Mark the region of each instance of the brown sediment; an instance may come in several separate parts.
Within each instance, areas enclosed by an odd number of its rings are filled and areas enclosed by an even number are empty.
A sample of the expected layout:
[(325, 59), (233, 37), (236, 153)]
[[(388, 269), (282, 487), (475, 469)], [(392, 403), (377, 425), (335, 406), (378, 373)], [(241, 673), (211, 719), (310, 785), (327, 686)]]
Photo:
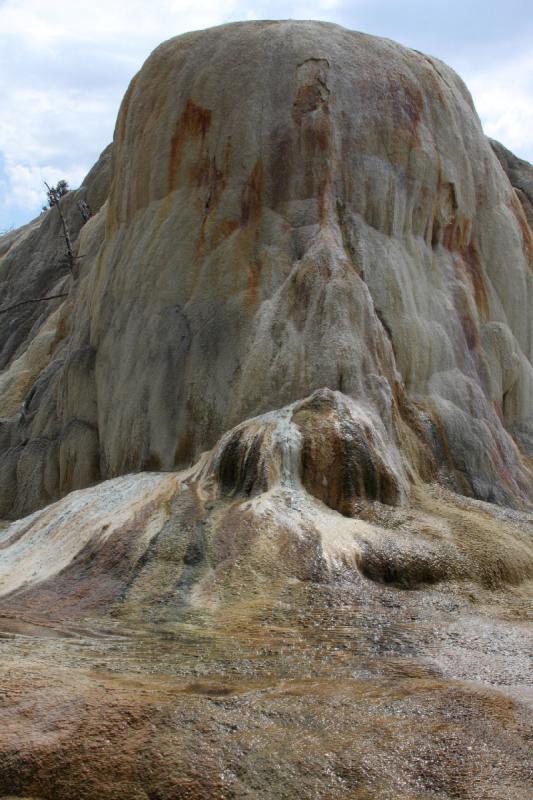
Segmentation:
[(302, 483), (308, 492), (345, 516), (352, 516), (359, 503), (377, 501), (393, 505), (399, 502), (400, 492), (396, 478), (383, 460), (370, 427), (351, 418), (347, 409), (343, 414), (342, 426), (339, 426), (335, 413), (336, 398), (332, 392), (308, 402), (303, 402), (296, 407), (293, 420), (302, 433)]
[(452, 251), (457, 251), (461, 252), (469, 245), (471, 233), (471, 220), (466, 217), (454, 214), (453, 218), (444, 229), (443, 234), (443, 246)]
[[(526, 800), (531, 776), (527, 750), (531, 730), (525, 698), (515, 697), (507, 682), (525, 680), (526, 670), (497, 676), (500, 656), (508, 666), (520, 663), (520, 626), (502, 622), (494, 628), (485, 605), (495, 598), (512, 613), (524, 613), (520, 595), (479, 593), (472, 601), (463, 601), (455, 583), (443, 593), (423, 571), (415, 592), (397, 588), (410, 575), (379, 567), (372, 580), (327, 583), (311, 573), (300, 579), (267, 581), (260, 592), (243, 570), (236, 577), (239, 593), (205, 617), (177, 613), (170, 596), (158, 606), (156, 622), (120, 634), (112, 618), (86, 619), (76, 632), (65, 627), (64, 636), (35, 626), (2, 641), (1, 688), (0, 792), (55, 800), (158, 797), (162, 800), (212, 800), (247, 794), (340, 800), (389, 800), (393, 793), (404, 800), (423, 800), (429, 791), (442, 798)], [(242, 529), (235, 539), (229, 522), (216, 560), (235, 562), (238, 553), (254, 552)], [(455, 528), (467, 529), (472, 513), (457, 507), (450, 519)], [(426, 498), (426, 510), (433, 514), (439, 502)], [(297, 549), (286, 557), (291, 563), (299, 560)], [(309, 555), (303, 536), (299, 545)], [(366, 560), (370, 572), (377, 561)]]

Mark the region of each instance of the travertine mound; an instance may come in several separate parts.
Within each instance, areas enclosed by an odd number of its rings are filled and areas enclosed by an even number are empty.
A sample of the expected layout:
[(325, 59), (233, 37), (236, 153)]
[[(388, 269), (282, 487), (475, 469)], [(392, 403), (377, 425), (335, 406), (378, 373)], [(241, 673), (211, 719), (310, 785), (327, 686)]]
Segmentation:
[[(1, 315), (3, 372), (0, 377), (0, 514), (18, 517), (75, 488), (134, 470), (167, 470), (189, 464), (229, 429), (249, 418), (303, 400), (299, 425), (307, 426), (306, 398), (322, 388), (345, 395), (358, 410), (329, 455), (346, 461), (344, 468), (369, 496), (397, 504), (407, 497), (406, 483), (439, 479), (462, 493), (500, 503), (529, 503), (533, 497), (531, 475), (524, 453), (530, 446), (533, 393), (532, 243), (525, 189), (515, 190), (481, 129), (469, 95), (459, 78), (441, 62), (387, 41), (316, 22), (252, 22), (187, 34), (160, 45), (131, 83), (119, 113), (111, 157), (109, 198), (104, 204), (109, 166), (108, 152), (83, 186), (95, 215), (79, 230), (77, 271), (72, 280), (56, 262), (62, 243), (54, 210), (3, 242), (0, 278), (9, 288), (7, 303), (67, 286), (69, 294), (62, 302), (31, 304)], [(326, 458), (324, 445), (309, 432), (302, 477), (324, 501), (351, 514), (351, 493), (340, 486), (322, 491), (316, 487), (317, 460)], [(388, 462), (392, 453), (399, 453), (395, 478)], [(379, 442), (367, 442), (379, 421)]]
[[(0, 527), (0, 797), (66, 800), (293, 800), (488, 800), (530, 800), (532, 783), (530, 647), (533, 512), (533, 485), (529, 460), (533, 455), (532, 168), (483, 135), (466, 88), (444, 64), (390, 42), (318, 22), (254, 22), (188, 34), (160, 46), (132, 82), (120, 111), (114, 142), (63, 207), (78, 254), (72, 272), (65, 261), (56, 209), (0, 241), (0, 516), (23, 517)], [(84, 224), (78, 205), (83, 199), (93, 214)]]

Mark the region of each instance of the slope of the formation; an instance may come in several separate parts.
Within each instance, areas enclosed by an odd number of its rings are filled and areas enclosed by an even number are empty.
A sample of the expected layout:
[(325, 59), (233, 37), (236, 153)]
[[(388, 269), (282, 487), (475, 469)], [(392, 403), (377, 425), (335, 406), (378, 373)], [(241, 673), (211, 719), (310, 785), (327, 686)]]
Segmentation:
[[(268, 22), (231, 25), (181, 36), (158, 47), (132, 82), (119, 112), (111, 159), (107, 151), (80, 191), (95, 214), (81, 229), (76, 195), (65, 198), (78, 253), (74, 278), (61, 263), (62, 242), (55, 210), (1, 242), (2, 307), (62, 289), (69, 295), (61, 300), (23, 305), (1, 315), (0, 440), (0, 515), (17, 518), (76, 488), (131, 471), (185, 467), (229, 428), (253, 415), (284, 406), (323, 387), (348, 394), (385, 427), (388, 446), (399, 448), (406, 473), (428, 480), (438, 477), (460, 492), (486, 500), (515, 504), (531, 501), (531, 475), (527, 461), (533, 398), (532, 239), (526, 216), (527, 188), (514, 189), (481, 129), (469, 95), (459, 78), (444, 64), (396, 44), (323, 23)], [(522, 170), (516, 159), (509, 170)]]
[(0, 525), (0, 797), (52, 800), (293, 800), (529, 800), (533, 781), (528, 753), (531, 730), (530, 632), (532, 579), (533, 331), (533, 168), (484, 136), (466, 87), (445, 64), (391, 42), (314, 22), (254, 22), (187, 34), (160, 45), (133, 80), (120, 109), (114, 140), (78, 190), (61, 201), (77, 252), (72, 270), (65, 261), (57, 208), (0, 241), (0, 516), (16, 520)]
[[(438, 487), (414, 488), (409, 507), (361, 503), (356, 518), (344, 516), (322, 502), (327, 492), (338, 498), (350, 480), (332, 465), (328, 448), (314, 449), (319, 439), (338, 452), (340, 431), (353, 423), (353, 409), (343, 396), (320, 392), (308, 401), (242, 424), (228, 434), (188, 472), (129, 474), (74, 493), (0, 531), (0, 794), (56, 800), (230, 800), (234, 798), (331, 800), (528, 800), (533, 778), (528, 748), (531, 732), (530, 650), (526, 623), (531, 610), (533, 515), (467, 499)], [(304, 452), (315, 454), (301, 471)]]

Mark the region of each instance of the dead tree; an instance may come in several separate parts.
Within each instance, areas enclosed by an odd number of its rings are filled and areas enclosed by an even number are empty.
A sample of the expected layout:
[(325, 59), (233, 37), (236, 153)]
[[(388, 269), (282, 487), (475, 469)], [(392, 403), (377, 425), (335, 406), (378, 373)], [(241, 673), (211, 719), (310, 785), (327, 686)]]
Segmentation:
[(67, 182), (61, 179), (57, 185), (50, 187), (44, 180), (44, 184), (47, 190), (48, 204), (50, 208), (56, 207), (60, 218), (63, 233), (63, 237), (65, 241), (68, 264), (71, 273), (74, 273), (75, 258), (69, 229), (61, 207), (61, 199), (69, 190)]

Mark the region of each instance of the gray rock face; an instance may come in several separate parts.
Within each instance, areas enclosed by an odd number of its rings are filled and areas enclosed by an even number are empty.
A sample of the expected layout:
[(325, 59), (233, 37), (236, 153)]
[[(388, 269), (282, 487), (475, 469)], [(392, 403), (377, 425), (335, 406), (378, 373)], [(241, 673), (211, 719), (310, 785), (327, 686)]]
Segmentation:
[(533, 225), (533, 166), (524, 160), (517, 157), (500, 143), (494, 140), (489, 140), (492, 148), (509, 179), (519, 198), (530, 227)]
[[(382, 39), (315, 22), (258, 22), (234, 24), (177, 37), (159, 46), (133, 80), (124, 99), (115, 130), (107, 203), (108, 152), (81, 187), (96, 215), (78, 231), (79, 275), (72, 281), (57, 268), (58, 224), (53, 211), (0, 243), (0, 280), (6, 289), (1, 307), (27, 295), (70, 286), (62, 304), (37, 304), (0, 316), (0, 516), (20, 516), (75, 488), (127, 472), (187, 465), (235, 424), (327, 389), (348, 396), (331, 425), (343, 429), (341, 458), (358, 465), (356, 485), (369, 486), (362, 464), (385, 476), (390, 453), (398, 453), (396, 490), (383, 492), (387, 502), (404, 502), (409, 483), (439, 479), (462, 493), (503, 504), (531, 503), (533, 492), (526, 451), (533, 431), (533, 252), (527, 184), (512, 176), (528, 173), (486, 140), (464, 83), (443, 63)], [(314, 486), (313, 464), (324, 445), (311, 443), (301, 468)]]

